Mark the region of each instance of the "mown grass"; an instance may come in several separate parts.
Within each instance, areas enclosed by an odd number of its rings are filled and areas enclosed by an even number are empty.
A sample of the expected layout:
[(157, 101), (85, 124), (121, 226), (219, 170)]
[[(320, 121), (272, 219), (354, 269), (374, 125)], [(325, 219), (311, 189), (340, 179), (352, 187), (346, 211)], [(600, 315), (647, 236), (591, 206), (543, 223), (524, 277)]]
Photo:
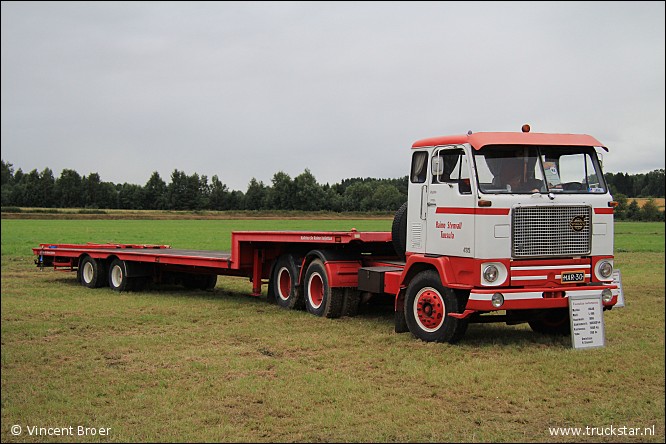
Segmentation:
[[(282, 310), (260, 298), (249, 297), (250, 284), (245, 280), (222, 278), (214, 292), (189, 292), (176, 288), (117, 294), (108, 289), (88, 290), (77, 284), (72, 274), (35, 269), (30, 249), (41, 242), (97, 242), (162, 243), (185, 248), (228, 249), (230, 230), (337, 230), (389, 230), (391, 220), (281, 221), (118, 221), (2, 220), (2, 441), (231, 442), (524, 442), (664, 442), (664, 224), (618, 223), (616, 227), (616, 266), (621, 267), (627, 307), (605, 313), (606, 346), (600, 349), (572, 350), (569, 338), (551, 338), (533, 334), (527, 326), (473, 325), (459, 345), (423, 343), (406, 334), (394, 334), (391, 305), (365, 305), (358, 317), (335, 320), (319, 319), (303, 312)], [(551, 436), (548, 427), (655, 427), (655, 436)], [(75, 427), (110, 427), (110, 437), (28, 437), (27, 427)], [(13, 424), (23, 427), (20, 437), (11, 434)]]

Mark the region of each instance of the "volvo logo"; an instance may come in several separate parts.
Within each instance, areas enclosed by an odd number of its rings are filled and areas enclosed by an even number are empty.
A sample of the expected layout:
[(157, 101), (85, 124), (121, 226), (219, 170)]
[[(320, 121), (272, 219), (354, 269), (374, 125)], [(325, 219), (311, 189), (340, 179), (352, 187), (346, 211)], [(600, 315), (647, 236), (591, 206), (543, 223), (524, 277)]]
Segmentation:
[(585, 219), (583, 216), (576, 216), (571, 220), (570, 225), (574, 231), (578, 232), (582, 231), (585, 227), (586, 224)]

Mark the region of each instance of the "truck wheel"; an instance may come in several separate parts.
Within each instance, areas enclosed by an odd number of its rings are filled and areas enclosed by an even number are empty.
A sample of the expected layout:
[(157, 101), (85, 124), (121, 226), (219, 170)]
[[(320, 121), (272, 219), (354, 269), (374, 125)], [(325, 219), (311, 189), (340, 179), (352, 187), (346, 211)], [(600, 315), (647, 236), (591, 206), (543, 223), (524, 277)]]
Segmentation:
[(80, 274), (80, 280), (81, 284), (89, 288), (98, 288), (106, 285), (106, 273), (103, 262), (94, 259), (89, 256), (85, 256), (81, 261), (79, 266)]
[(354, 288), (344, 288), (344, 296), (342, 309), (341, 316), (345, 316), (352, 317), (357, 315), (358, 313), (361, 300), (361, 296), (360, 291)]
[(395, 214), (392, 226), (392, 242), (395, 250), (398, 256), (403, 257), (405, 256), (406, 249), (407, 227), (407, 212), (408, 204), (406, 201), (398, 210)]
[(297, 285), (298, 277), (297, 267), (291, 255), (284, 255), (279, 258), (274, 267), (271, 279), (271, 285), (275, 301), (279, 306), (289, 309), (300, 309), (304, 308), (304, 302), (302, 288)]
[(532, 320), (528, 322), (533, 331), (539, 333), (549, 335), (563, 336), (570, 335), (571, 331), (569, 312), (568, 308), (562, 308), (560, 309), (554, 309), (548, 310), (548, 312), (541, 317)]
[(332, 318), (336, 318), (340, 317), (342, 311), (344, 296), (344, 288), (331, 288), (328, 282), (328, 278), (325, 267), (321, 260), (317, 259), (310, 263), (305, 274), (305, 302), (307, 311), (312, 314), (323, 317)]
[(433, 270), (428, 270), (420, 273), (410, 282), (407, 288), (404, 309), (405, 319), (410, 332), (419, 339), (428, 342), (445, 342), (454, 343), (461, 339), (466, 330), (467, 321), (448, 316), (448, 313), (459, 313), (460, 307), (459, 301), (453, 290), (443, 286), (437, 273)]
[(213, 274), (209, 275), (187, 274), (184, 274), (182, 278), (182, 284), (186, 289), (191, 290), (197, 290), (212, 291), (217, 283), (217, 275)]
[(118, 259), (114, 259), (111, 263), (108, 274), (108, 282), (110, 288), (116, 291), (126, 291), (130, 290), (130, 280), (127, 276), (126, 265), (124, 261)]

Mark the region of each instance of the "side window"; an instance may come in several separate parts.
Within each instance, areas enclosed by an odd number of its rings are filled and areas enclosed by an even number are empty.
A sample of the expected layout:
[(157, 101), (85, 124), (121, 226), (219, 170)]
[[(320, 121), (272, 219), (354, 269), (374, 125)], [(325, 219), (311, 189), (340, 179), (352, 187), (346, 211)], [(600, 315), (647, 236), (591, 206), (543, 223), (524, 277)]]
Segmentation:
[(433, 158), (432, 173), (433, 171), (432, 183), (442, 183), (457, 184), (460, 193), (463, 194), (471, 193), (470, 177), (468, 160), (463, 150), (459, 149), (443, 149), (435, 153)]
[(425, 183), (426, 179), (427, 171), (427, 163), (428, 153), (424, 151), (420, 152), (417, 152), (413, 154), (411, 170), (410, 179), (412, 183)]

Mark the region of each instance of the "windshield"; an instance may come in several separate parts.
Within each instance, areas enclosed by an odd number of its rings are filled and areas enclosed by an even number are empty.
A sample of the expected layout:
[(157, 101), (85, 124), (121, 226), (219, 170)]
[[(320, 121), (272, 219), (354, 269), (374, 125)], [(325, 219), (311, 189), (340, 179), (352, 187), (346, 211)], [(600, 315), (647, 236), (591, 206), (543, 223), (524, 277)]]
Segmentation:
[(488, 193), (606, 193), (606, 188), (594, 148), (590, 147), (550, 146), (486, 146), (474, 154), (480, 192)]

